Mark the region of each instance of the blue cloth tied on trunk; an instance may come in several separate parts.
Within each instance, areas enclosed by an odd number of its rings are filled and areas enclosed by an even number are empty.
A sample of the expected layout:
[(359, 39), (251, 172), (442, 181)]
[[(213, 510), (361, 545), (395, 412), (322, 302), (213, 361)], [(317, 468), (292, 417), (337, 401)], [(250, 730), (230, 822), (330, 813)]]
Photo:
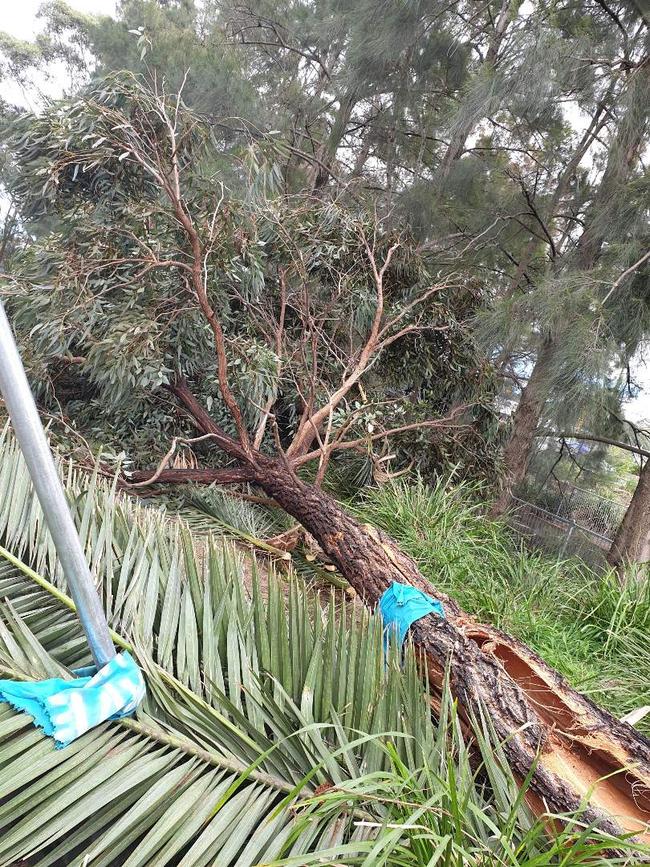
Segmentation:
[(54, 738), (58, 747), (64, 747), (93, 727), (106, 720), (115, 720), (133, 713), (145, 694), (145, 685), (142, 673), (127, 651), (114, 656), (99, 672), (93, 667), (80, 670), (76, 673), (82, 675), (71, 680), (55, 678), (37, 682), (19, 682), (0, 679), (0, 701), (7, 702), (16, 709), (30, 715), (45, 734)]
[(398, 640), (401, 647), (411, 624), (432, 612), (442, 618), (446, 617), (441, 603), (422, 591), (414, 587), (396, 582), (392, 582), (388, 589), (381, 596), (378, 607), (384, 623), (384, 637), (385, 647), (387, 647), (391, 628), (396, 628)]

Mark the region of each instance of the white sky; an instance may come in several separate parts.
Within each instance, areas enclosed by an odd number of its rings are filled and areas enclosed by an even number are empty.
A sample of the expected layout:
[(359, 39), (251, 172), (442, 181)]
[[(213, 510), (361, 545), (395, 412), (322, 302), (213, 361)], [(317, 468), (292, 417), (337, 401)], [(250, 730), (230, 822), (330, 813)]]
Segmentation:
[[(38, 10), (44, 0), (0, 0), (0, 29), (5, 31), (18, 38), (27, 40), (32, 39), (41, 27), (41, 23), (37, 16)], [(628, 401), (625, 408), (627, 418), (635, 422), (650, 421), (650, 343), (638, 353), (632, 368), (633, 379), (643, 389), (637, 397)], [(117, 0), (65, 0), (69, 5), (78, 10), (89, 13), (115, 15)], [(60, 92), (65, 85), (62, 71), (59, 79), (55, 73), (48, 83), (39, 83), (43, 91), (53, 96)], [(7, 99), (25, 102), (25, 96), (6, 84), (0, 84), (0, 92)]]
[[(31, 39), (39, 28), (40, 22), (36, 18), (39, 7), (43, 4), (43, 0), (0, 0), (0, 29), (10, 33), (15, 36), (22, 39)], [(116, 0), (66, 0), (68, 5), (80, 11), (91, 13), (115, 15)]]

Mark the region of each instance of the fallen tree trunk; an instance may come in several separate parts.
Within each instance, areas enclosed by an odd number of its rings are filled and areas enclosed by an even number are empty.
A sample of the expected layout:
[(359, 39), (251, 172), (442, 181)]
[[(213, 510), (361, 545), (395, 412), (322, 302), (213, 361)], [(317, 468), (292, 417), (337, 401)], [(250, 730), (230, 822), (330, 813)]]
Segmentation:
[[(437, 598), (444, 606), (445, 620), (431, 614), (412, 625), (410, 630), (425, 676), (439, 698), (446, 669), (463, 718), (468, 723), (482, 712), (487, 713), (515, 774), (522, 780), (532, 771), (527, 800), (537, 815), (575, 813), (585, 804), (581, 819), (611, 833), (627, 832), (650, 844), (650, 741), (630, 725), (619, 721), (575, 690), (531, 649), (495, 628), (477, 622), (446, 595), (433, 588), (414, 563), (386, 533), (354, 519), (329, 495), (296, 477), (289, 461), (255, 453), (247, 468), (255, 483), (311, 534), (366, 604), (373, 610), (392, 581), (413, 585)], [(228, 446), (224, 434), (185, 388), (174, 389), (203, 434), (214, 434), (221, 447)], [(165, 481), (165, 473), (160, 473), (157, 481)]]
[(373, 610), (392, 580), (418, 587), (443, 602), (446, 620), (430, 615), (415, 623), (409, 630), (415, 646), (423, 651), (422, 658), (431, 686), (440, 691), (446, 669), (449, 665), (450, 686), (467, 721), (482, 709), (488, 713), (514, 772), (523, 779), (537, 761), (531, 782), (529, 800), (536, 813), (576, 812), (585, 798), (590, 802), (582, 817), (585, 822), (596, 822), (607, 832), (631, 832), (650, 840), (650, 741), (626, 723), (620, 722), (571, 688), (568, 683), (527, 646), (492, 627), (478, 623), (446, 595), (435, 590), (410, 559), (383, 532), (355, 520), (327, 495), (289, 475), (286, 469), (270, 462), (258, 479), (258, 484), (313, 535), (355, 590)]

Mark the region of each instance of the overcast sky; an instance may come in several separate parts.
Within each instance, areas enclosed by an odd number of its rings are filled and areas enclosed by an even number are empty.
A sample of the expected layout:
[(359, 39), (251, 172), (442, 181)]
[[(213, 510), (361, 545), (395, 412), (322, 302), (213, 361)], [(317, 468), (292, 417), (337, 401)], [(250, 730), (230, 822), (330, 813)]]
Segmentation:
[[(0, 19), (0, 28), (16, 37), (28, 40), (33, 38), (41, 26), (37, 13), (44, 0), (0, 0), (0, 8), (2, 12)], [(645, 347), (634, 362), (633, 369), (633, 378), (643, 388), (638, 397), (626, 403), (626, 416), (631, 420), (637, 422), (650, 419), (650, 347)], [(115, 14), (116, 0), (67, 0), (69, 5), (81, 11), (98, 14)], [(64, 81), (57, 79), (56, 73), (50, 81), (41, 85), (44, 92), (54, 96), (63, 89)], [(8, 100), (25, 102), (25, 97), (5, 84), (0, 84), (0, 91)]]
[[(37, 13), (44, 0), (0, 0), (0, 7), (3, 11), (0, 17), (0, 29), (9, 32), (13, 35), (23, 39), (32, 38), (38, 27)], [(84, 12), (107, 14), (115, 14), (116, 0), (66, 0), (69, 6)]]

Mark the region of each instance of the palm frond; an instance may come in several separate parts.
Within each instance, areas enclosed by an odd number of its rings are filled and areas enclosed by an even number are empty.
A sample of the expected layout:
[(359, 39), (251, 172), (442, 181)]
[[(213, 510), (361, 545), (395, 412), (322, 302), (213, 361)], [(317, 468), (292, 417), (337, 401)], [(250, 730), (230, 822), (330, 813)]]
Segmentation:
[[(66, 486), (110, 623), (121, 645), (132, 648), (147, 676), (148, 696), (136, 718), (99, 727), (60, 751), (24, 718), (5, 708), (0, 716), (0, 865), (10, 865), (26, 858), (33, 864), (210, 864), (253, 864), (329, 846), (352, 826), (350, 810), (311, 822), (309, 809), (294, 811), (296, 800), (323, 785), (340, 784), (356, 774), (385, 770), (390, 762), (383, 742), (389, 737), (405, 761), (423, 765), (437, 748), (428, 703), (411, 659), (403, 672), (395, 661), (385, 667), (380, 626), (364, 612), (352, 618), (333, 605), (326, 610), (306, 597), (292, 579), (287, 597), (271, 575), (266, 598), (255, 575), (252, 599), (241, 582), (242, 555), (221, 539), (209, 538), (200, 558), (182, 524), (128, 499), (103, 480), (66, 468)], [(29, 680), (63, 673), (88, 662), (88, 651), (68, 597), (20, 453), (6, 431), (0, 444), (1, 541), (18, 554), (0, 564), (0, 665), (4, 677)]]
[(202, 488), (188, 486), (179, 489), (173, 497), (167, 499), (170, 513), (182, 519), (194, 535), (202, 535), (213, 533), (231, 538), (266, 554), (283, 559), (291, 559), (287, 552), (280, 550), (265, 539), (278, 535), (292, 524), (286, 513), (278, 509), (273, 510), (248, 502), (217, 486)]

